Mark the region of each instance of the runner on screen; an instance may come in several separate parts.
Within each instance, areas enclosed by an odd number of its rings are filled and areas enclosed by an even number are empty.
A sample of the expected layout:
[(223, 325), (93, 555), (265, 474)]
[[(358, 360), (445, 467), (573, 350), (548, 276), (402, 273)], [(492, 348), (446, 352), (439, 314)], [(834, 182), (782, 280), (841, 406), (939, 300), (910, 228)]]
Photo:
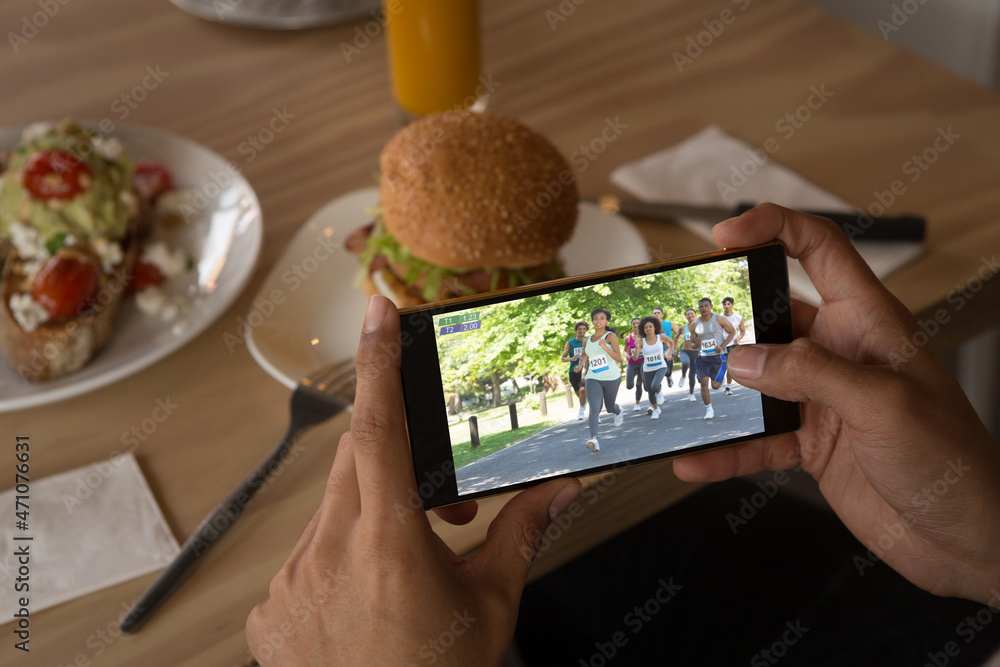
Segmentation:
[(722, 356), (726, 347), (736, 335), (735, 329), (725, 318), (713, 313), (711, 300), (707, 297), (700, 300), (698, 306), (701, 315), (696, 321), (692, 338), (700, 354), (695, 362), (700, 383), (703, 402), (707, 407), (704, 420), (715, 418), (709, 388), (718, 389), (722, 384), (716, 378), (722, 367)]
[(620, 427), (623, 421), (623, 412), (616, 402), (616, 398), (621, 381), (621, 372), (618, 365), (622, 360), (617, 335), (607, 327), (611, 317), (607, 310), (599, 308), (591, 312), (594, 334), (586, 338), (584, 350), (579, 366), (584, 378), (584, 385), (587, 391), (589, 410), (588, 422), (590, 437), (586, 443), (587, 448), (596, 453), (600, 451), (598, 440), (598, 420), (602, 402), (607, 412), (615, 414), (615, 426)]
[(583, 320), (577, 322), (574, 328), (576, 336), (566, 341), (561, 360), (569, 363), (569, 379), (574, 392), (577, 396), (579, 403), (578, 420), (584, 420), (586, 408), (586, 391), (583, 385), (581, 372), (573, 370), (582, 354), (586, 335), (590, 326)]

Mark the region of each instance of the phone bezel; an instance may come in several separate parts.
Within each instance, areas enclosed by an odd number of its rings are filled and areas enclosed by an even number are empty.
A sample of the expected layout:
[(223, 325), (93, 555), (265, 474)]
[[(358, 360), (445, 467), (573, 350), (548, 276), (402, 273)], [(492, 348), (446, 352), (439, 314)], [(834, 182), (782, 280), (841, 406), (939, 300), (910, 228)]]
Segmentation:
[[(628, 267), (421, 305), (401, 310), (403, 395), (414, 470), (423, 507), (427, 509), (517, 490), (544, 481), (539, 479), (459, 496), (449, 434), (439, 366), (433, 316), (512, 300), (718, 261), (732, 257), (747, 256), (756, 341), (763, 344), (789, 343), (793, 337), (785, 250), (779, 242), (746, 248), (728, 249), (653, 263)], [(568, 475), (582, 477), (605, 471), (679, 456), (797, 430), (801, 424), (800, 404), (781, 400), (761, 394), (765, 432), (619, 462), (595, 466)]]

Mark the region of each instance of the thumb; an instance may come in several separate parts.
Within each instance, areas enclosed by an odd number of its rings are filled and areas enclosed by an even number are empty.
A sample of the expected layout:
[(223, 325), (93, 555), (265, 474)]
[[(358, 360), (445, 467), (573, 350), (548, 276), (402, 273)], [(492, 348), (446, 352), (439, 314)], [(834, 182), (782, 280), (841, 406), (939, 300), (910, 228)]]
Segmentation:
[(554, 518), (563, 512), (579, 495), (581, 488), (578, 480), (570, 478), (550, 481), (523, 491), (510, 500), (501, 510), (490, 525), (484, 546), (476, 558), (483, 558), (485, 567), (504, 589), (514, 585), (519, 594), (534, 558), (538, 555), (545, 532)]
[(740, 345), (733, 349), (727, 360), (729, 373), (742, 384), (770, 396), (788, 401), (811, 402), (830, 408), (849, 421), (857, 415), (852, 414), (870, 404), (858, 393), (867, 393), (866, 387), (878, 386), (869, 376), (874, 371), (841, 356), (807, 338), (799, 338), (786, 345)]

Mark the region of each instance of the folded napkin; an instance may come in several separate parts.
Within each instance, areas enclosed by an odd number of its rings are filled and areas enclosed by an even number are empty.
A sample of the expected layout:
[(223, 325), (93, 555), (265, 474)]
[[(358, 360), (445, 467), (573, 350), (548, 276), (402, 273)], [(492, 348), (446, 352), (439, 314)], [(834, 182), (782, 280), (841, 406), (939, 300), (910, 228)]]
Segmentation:
[[(611, 175), (612, 182), (641, 200), (733, 207), (743, 201), (762, 202), (769, 201), (793, 208), (807, 208), (857, 212), (856, 208), (777, 163), (763, 151), (731, 137), (717, 126), (710, 126), (675, 146), (619, 167)], [(882, 278), (919, 255), (923, 249), (919, 242), (872, 242), (856, 241), (855, 246), (878, 277)], [(792, 293), (817, 306), (821, 299), (797, 260), (789, 260), (789, 279)], [(681, 219), (680, 223), (698, 236), (711, 240), (712, 224), (697, 220)]]
[[(4, 545), (0, 558), (0, 607), (6, 614), (1, 623), (12, 622), (12, 613), (21, 608), (19, 598), (28, 598), (31, 613), (162, 568), (168, 564), (179, 549), (132, 454), (128, 453), (52, 476), (29, 481), (27, 530), (17, 529), (14, 515), (16, 488), (0, 493), (0, 506), (8, 518), (0, 523), (0, 544)], [(27, 591), (15, 591), (15, 580), (23, 574), (22, 565), (27, 565)], [(28, 554), (18, 562), (18, 549)]]

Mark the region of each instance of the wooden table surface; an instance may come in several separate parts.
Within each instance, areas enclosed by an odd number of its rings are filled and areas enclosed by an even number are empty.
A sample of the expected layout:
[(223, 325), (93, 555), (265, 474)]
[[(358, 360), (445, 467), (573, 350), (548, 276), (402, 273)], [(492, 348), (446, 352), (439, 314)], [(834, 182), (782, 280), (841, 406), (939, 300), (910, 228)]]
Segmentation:
[[(175, 535), (182, 540), (281, 435), (285, 427), (289, 392), (257, 366), (242, 345), (230, 353), (222, 338), (249, 309), (255, 291), (296, 230), (318, 207), (339, 194), (370, 185), (380, 149), (399, 127), (389, 88), (383, 37), (377, 35), (347, 62), (339, 45), (353, 42), (370, 21), (299, 32), (268, 32), (212, 23), (187, 15), (167, 2), (139, 3), (121, 0), (51, 3), (52, 17), (39, 15), (43, 3), (0, 0), (0, 26), (31, 37), (0, 49), (0, 80), (5, 81), (0, 127), (67, 115), (160, 127), (196, 140), (237, 164), (261, 197), (266, 237), (258, 269), (242, 297), (211, 328), (165, 360), (111, 386), (56, 404), (0, 415), (10, 466), (14, 434), (30, 434), (35, 479), (109, 457), (126, 431), (151, 415), (158, 399), (169, 398), (180, 407), (134, 452)], [(518, 0), (483, 4), (483, 71), (498, 84), (491, 107), (526, 121), (569, 155), (598, 136), (607, 119), (618, 119), (628, 127), (576, 176), (585, 197), (613, 191), (607, 179), (612, 168), (678, 142), (713, 122), (755, 146), (776, 135), (776, 123), (807, 101), (812, 86), (824, 86), (835, 94), (782, 144), (776, 160), (856, 205), (866, 207), (904, 173), (905, 163), (931, 147), (940, 129), (950, 128), (960, 137), (901, 194), (891, 212), (919, 211), (929, 218), (927, 253), (885, 281), (913, 312), (925, 317), (944, 307), (952, 320), (932, 342), (944, 350), (998, 320), (1000, 280), (985, 280), (969, 300), (954, 298), (1000, 246), (1000, 97), (796, 0), (695, 0), (562, 3)], [(242, 625), (321, 499), (325, 477), (348, 417), (339, 417), (305, 437), (306, 452), (257, 498), (242, 518), (137, 636), (117, 637), (118, 614), (153, 580), (150, 574), (33, 615), (31, 652), (25, 665), (243, 665), (249, 661)], [(671, 475), (668, 462), (633, 469), (619, 476), (536, 564), (535, 576), (691, 492)], [(638, 223), (652, 251), (680, 255), (709, 249), (705, 242), (670, 224)], [(481, 518), (466, 528), (438, 527), (460, 553), (474, 549), (503, 499), (482, 502)], [(239, 145), (266, 125), (277, 109), (295, 117), (252, 161)], [(115, 101), (141, 82), (149, 66), (166, 74), (134, 109)], [(19, 657), (9, 633), (0, 648), (0, 664)], [(690, 48), (694, 58), (679, 68), (674, 55)]]

